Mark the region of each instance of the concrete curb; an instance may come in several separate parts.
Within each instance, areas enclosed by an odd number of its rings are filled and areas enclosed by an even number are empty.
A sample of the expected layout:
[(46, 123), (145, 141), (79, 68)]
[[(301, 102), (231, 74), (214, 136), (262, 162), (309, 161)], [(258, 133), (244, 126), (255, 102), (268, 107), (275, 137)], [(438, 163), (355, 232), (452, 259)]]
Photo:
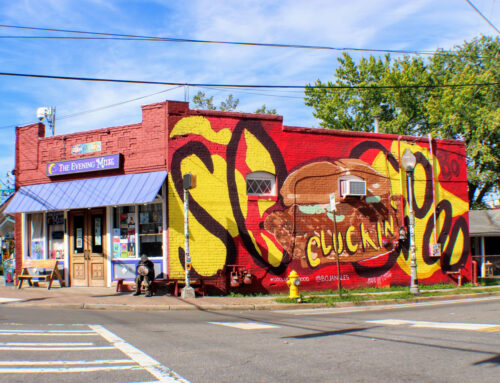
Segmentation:
[(334, 306), (321, 303), (299, 303), (295, 304), (291, 303), (282, 304), (278, 303), (234, 304), (201, 304), (191, 303), (172, 305), (124, 304), (69, 303), (33, 303), (22, 301), (1, 303), (11, 307), (35, 307), (45, 309), (70, 309), (93, 310), (108, 310), (123, 311), (127, 310), (142, 311), (166, 311), (189, 310), (211, 311), (234, 310), (246, 311), (251, 310), (274, 310), (272, 311), (285, 310), (302, 309), (356, 307), (363, 306), (372, 306), (392, 304), (398, 304), (415, 303), (433, 301), (457, 300), (470, 298), (492, 296), (500, 296), (500, 292), (479, 292), (475, 293), (447, 295), (424, 297), (418, 297), (407, 299), (395, 299), (375, 300), (356, 302), (338, 302)]

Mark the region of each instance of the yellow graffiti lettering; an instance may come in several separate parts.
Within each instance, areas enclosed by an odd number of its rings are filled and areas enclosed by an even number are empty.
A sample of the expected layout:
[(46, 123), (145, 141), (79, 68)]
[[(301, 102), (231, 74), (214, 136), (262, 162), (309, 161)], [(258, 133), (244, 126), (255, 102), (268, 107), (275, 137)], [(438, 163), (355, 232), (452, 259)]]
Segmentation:
[(321, 248), (324, 256), (328, 256), (331, 251), (332, 247), (333, 246), (327, 245), (326, 246), (325, 235), (325, 234), (323, 230), (321, 232)]
[(363, 249), (365, 251), (367, 251), (367, 244), (371, 246), (373, 249), (377, 250), (378, 248), (371, 238), (370, 237), (367, 231), (366, 231), (363, 223), (361, 223), (361, 237)]
[(355, 253), (356, 252), (358, 248), (358, 244), (354, 245), (352, 242), (352, 238), (351, 237), (355, 227), (351, 226), (347, 229), (346, 234), (346, 244), (347, 248), (351, 253)]
[(202, 116), (190, 116), (182, 119), (175, 125), (170, 134), (171, 139), (172, 138), (189, 134), (194, 134), (203, 136), (206, 139), (212, 142), (224, 145), (228, 144), (231, 138), (232, 132), (228, 129), (222, 129), (216, 133), (212, 128), (208, 119)]
[(315, 242), (316, 247), (320, 247), (319, 246), (321, 240), (317, 236), (313, 236), (309, 238), (307, 245), (307, 257), (308, 261), (312, 268), (313, 267), (317, 267), (320, 263), (320, 259), (318, 255), (312, 251), (313, 242)]
[(393, 237), (394, 233), (394, 225), (393, 218), (394, 217), (390, 216), (390, 221), (386, 221), (384, 222), (385, 230), (385, 236), (387, 237), (389, 236), (389, 232)]
[(382, 229), (380, 221), (378, 221), (377, 224), (377, 234), (379, 245), (379, 247), (381, 247), (383, 246), (382, 241)]
[(341, 233), (340, 232), (337, 234), (337, 238), (339, 239), (336, 239), (334, 234), (332, 235), (334, 250), (337, 255), (343, 252), (343, 242)]

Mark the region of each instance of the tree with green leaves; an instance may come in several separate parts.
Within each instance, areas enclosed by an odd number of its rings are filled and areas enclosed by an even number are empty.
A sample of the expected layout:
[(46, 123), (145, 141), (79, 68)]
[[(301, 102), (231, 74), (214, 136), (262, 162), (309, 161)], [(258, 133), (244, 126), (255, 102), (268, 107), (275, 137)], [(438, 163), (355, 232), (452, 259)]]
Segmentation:
[[(203, 92), (199, 91), (193, 98), (193, 104), (200, 109), (217, 110), (217, 108), (213, 102), (213, 96), (209, 97)], [(239, 103), (239, 99), (235, 99), (231, 93), (225, 100), (220, 103), (219, 110), (224, 111), (235, 111)]]
[(257, 114), (269, 114), (276, 115), (277, 113), (276, 109), (272, 109), (268, 108), (267, 107), (264, 103), (262, 106), (263, 107), (258, 108), (255, 112)]
[[(318, 118), (322, 128), (362, 131), (373, 131), (375, 117), (379, 120), (380, 132), (424, 136), (430, 133), (433, 137), (464, 140), (467, 152), (470, 207), (477, 208), (484, 206), (483, 199), (488, 192), (500, 191), (500, 41), (498, 36), (494, 38), (482, 36), (448, 51), (440, 49), (427, 59), (406, 56), (393, 60), (390, 56), (362, 58), (356, 63), (346, 52), (338, 60), (340, 64), (336, 71), (336, 80), (324, 83), (318, 79), (314, 87), (309, 84), (305, 91), (305, 104), (314, 108), (314, 116)], [(461, 84), (470, 86), (454, 86)]]
[[(208, 97), (204, 92), (200, 91), (193, 97), (193, 103), (195, 107), (202, 109), (212, 110), (231, 111), (235, 111), (239, 103), (239, 99), (235, 98), (231, 93), (226, 99), (226, 100), (221, 102), (218, 108), (214, 105), (214, 96)], [(271, 109), (264, 104), (253, 113), (260, 114), (277, 114), (276, 109)]]

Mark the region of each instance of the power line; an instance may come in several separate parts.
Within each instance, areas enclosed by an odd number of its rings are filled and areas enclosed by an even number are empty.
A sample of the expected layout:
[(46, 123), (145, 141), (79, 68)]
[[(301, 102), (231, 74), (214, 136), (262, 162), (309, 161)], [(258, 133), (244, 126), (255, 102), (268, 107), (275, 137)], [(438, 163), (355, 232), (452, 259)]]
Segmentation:
[(85, 111), (75, 113), (61, 116), (59, 119), (60, 120), (73, 117), (91, 113), (100, 111), (123, 105), (132, 102), (136, 101), (156, 95), (174, 90), (179, 88), (181, 86), (175, 86), (175, 87), (165, 90), (157, 92), (147, 95), (128, 100), (105, 106)]
[(100, 82), (159, 85), (182, 86), (202, 87), (225, 88), (231, 87), (234, 88), (279, 89), (303, 89), (307, 88), (324, 89), (389, 89), (412, 88), (451, 88), (460, 87), (483, 86), (493, 86), (500, 85), (500, 82), (486, 83), (462, 84), (419, 84), (397, 85), (368, 85), (364, 86), (334, 85), (319, 86), (315, 85), (266, 85), (244, 84), (226, 84), (186, 83), (155, 81), (133, 80), (80, 77), (32, 74), (0, 72), (0, 76), (26, 77), (37, 78), (79, 81)]
[(151, 36), (120, 34), (99, 32), (59, 29), (8, 25), (0, 25), (1, 28), (7, 28), (29, 30), (46, 31), (62, 33), (87, 34), (89, 35), (108, 36), (100, 38), (80, 37), (34, 36), (4, 36), (0, 38), (7, 38), (60, 39), (91, 39), (96, 40), (100, 39), (115, 40), (137, 40), (184, 43), (215, 44), (234, 45), (253, 46), (282, 48), (324, 50), (365, 52), (390, 53), (404, 54), (439, 55), (451, 55), (454, 53), (424, 51), (366, 48), (339, 47), (293, 44), (249, 42), (228, 41), (216, 40), (204, 40), (180, 38), (175, 38)]
[[(58, 117), (58, 120), (60, 120), (82, 115), (83, 115), (100, 111), (125, 104), (143, 99), (154, 96), (159, 94), (168, 92), (179, 88), (179, 86), (171, 88), (161, 91), (139, 97), (133, 99), (127, 100), (113, 104), (112, 104), (97, 108), (71, 114), (65, 115)], [(22, 126), (31, 124), (34, 122), (24, 122), (26, 123), (21, 123), (8, 125), (4, 126), (0, 126), (0, 129), (13, 128), (16, 126)]]
[(465, 0), (476, 12), (477, 13), (493, 28), (496, 32), (500, 34), (500, 30), (487, 18), (482, 13), (471, 1), (467, 0)]

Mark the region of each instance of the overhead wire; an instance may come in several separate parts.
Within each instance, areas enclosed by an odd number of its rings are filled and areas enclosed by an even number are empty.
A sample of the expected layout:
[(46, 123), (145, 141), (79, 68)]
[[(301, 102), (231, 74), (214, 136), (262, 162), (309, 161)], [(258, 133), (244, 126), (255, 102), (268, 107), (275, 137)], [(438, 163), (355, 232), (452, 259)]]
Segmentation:
[[(97, 108), (70, 114), (59, 116), (57, 120), (61, 120), (69, 118), (83, 115), (100, 111), (104, 110), (136, 101), (154, 96), (159, 94), (168, 92), (179, 88), (181, 86), (175, 86), (175, 87), (164, 90), (150, 94), (138, 97), (133, 99), (127, 100), (112, 104)], [(13, 128), (17, 126), (23, 126), (32, 124), (34, 122), (27, 122), (25, 123), (13, 124), (2, 126), (0, 126), (0, 130), (2, 129)]]
[(493, 28), (496, 32), (500, 34), (500, 30), (481, 12), (470, 0), (465, 0), (475, 11), (477, 13)]
[(77, 81), (100, 82), (135, 84), (162, 85), (179, 86), (226, 88), (230, 87), (234, 88), (265, 89), (304, 89), (308, 88), (325, 89), (392, 89), (415, 88), (449, 88), (460, 87), (483, 86), (498, 86), (500, 82), (464, 84), (418, 84), (396, 85), (330, 85), (289, 85), (235, 84), (196, 83), (185, 83), (162, 81), (130, 80), (120, 79), (102, 78), (67, 76), (32, 74), (5, 72), (0, 72), (0, 76), (27, 77), (33, 78), (66, 80)]
[(290, 44), (278, 43), (245, 42), (237, 41), (210, 40), (179, 38), (123, 34), (62, 29), (33, 27), (26, 26), (4, 25), (0, 25), (0, 28), (6, 28), (28, 30), (45, 31), (61, 33), (68, 33), (94, 35), (107, 37), (76, 37), (66, 36), (62, 37), (58, 36), (0, 36), (0, 38), (51, 39), (66, 39), (97, 40), (101, 39), (106, 40), (138, 40), (183, 43), (216, 44), (280, 48), (322, 50), (343, 51), (364, 52), (391, 53), (404, 54), (427, 55), (453, 55), (453, 53), (443, 52), (409, 50), (387, 49), (344, 47), (337, 47), (318, 45)]

